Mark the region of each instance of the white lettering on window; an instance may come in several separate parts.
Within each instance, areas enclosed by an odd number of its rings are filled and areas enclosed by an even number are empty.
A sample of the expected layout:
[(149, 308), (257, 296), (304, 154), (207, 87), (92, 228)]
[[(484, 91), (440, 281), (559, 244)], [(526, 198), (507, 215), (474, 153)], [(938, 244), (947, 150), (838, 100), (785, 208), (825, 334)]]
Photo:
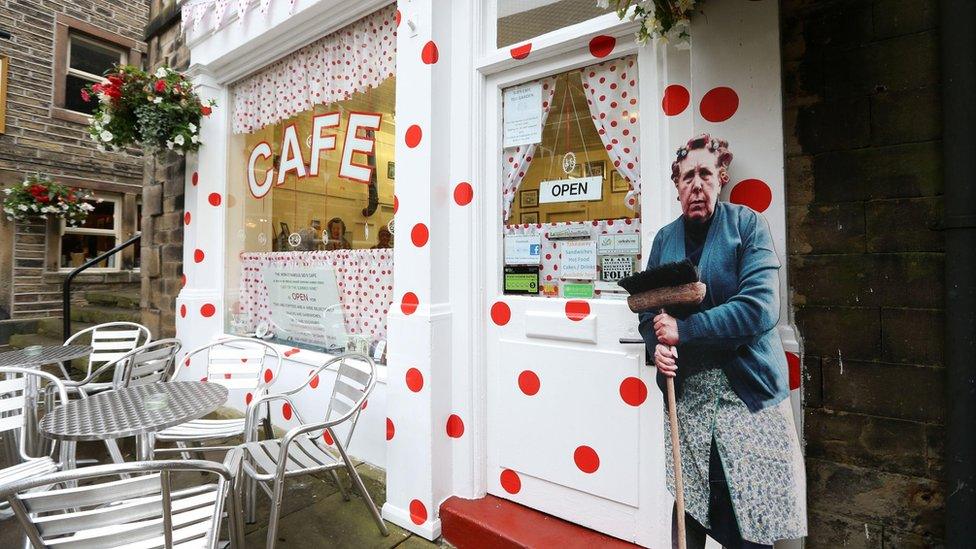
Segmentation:
[(296, 129), (295, 124), (291, 124), (285, 127), (282, 138), (281, 157), (281, 161), (278, 172), (277, 185), (283, 185), (288, 172), (294, 170), (297, 177), (302, 178), (306, 177), (306, 170), (301, 148)]
[(270, 146), (267, 142), (260, 142), (252, 150), (248, 161), (247, 178), (250, 191), (254, 197), (259, 199), (264, 197), (270, 191), (273, 178), (273, 168), (267, 169), (263, 180), (260, 184), (256, 181), (254, 171), (256, 163), (259, 157), (268, 158), (272, 157), (272, 150)]
[(321, 152), (336, 149), (336, 134), (321, 135), (324, 129), (338, 127), (340, 123), (340, 116), (339, 112), (316, 115), (313, 119), (311, 150), (309, 176), (314, 177), (318, 176)]
[(381, 115), (377, 113), (358, 113), (354, 112), (349, 115), (340, 168), (339, 175), (341, 177), (366, 183), (370, 182), (373, 169), (371, 166), (353, 163), (352, 158), (354, 153), (362, 153), (368, 156), (374, 154), (375, 140), (371, 137), (362, 138), (358, 136), (358, 129), (379, 130), (381, 121)]

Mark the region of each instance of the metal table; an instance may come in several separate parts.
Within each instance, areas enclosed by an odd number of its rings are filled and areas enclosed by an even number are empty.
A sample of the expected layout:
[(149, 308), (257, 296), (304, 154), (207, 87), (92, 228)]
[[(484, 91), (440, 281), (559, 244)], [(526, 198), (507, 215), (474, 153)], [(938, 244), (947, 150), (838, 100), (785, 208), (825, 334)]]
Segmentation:
[(181, 382), (161, 382), (109, 391), (59, 406), (41, 420), (39, 430), (46, 437), (71, 442), (97, 440), (135, 436), (137, 443), (137, 460), (151, 460), (154, 441), (154, 433), (203, 416), (215, 410), (226, 401), (228, 394), (227, 388), (221, 385), (195, 381)]
[[(44, 346), (39, 351), (29, 352), (24, 349), (0, 353), (0, 367), (11, 367), (34, 368), (50, 364), (58, 364), (89, 356), (93, 350), (92, 346), (84, 345), (59, 346)], [(27, 401), (25, 408), (25, 425), (36, 425), (36, 412), (38, 392), (37, 377), (28, 377), (27, 387), (24, 394)], [(43, 443), (33, 429), (26, 429), (20, 435), (28, 437), (24, 445), (32, 455), (37, 455), (43, 451)], [(18, 453), (16, 436), (4, 436), (4, 452), (8, 463), (16, 463)], [(62, 372), (66, 371), (62, 365)]]

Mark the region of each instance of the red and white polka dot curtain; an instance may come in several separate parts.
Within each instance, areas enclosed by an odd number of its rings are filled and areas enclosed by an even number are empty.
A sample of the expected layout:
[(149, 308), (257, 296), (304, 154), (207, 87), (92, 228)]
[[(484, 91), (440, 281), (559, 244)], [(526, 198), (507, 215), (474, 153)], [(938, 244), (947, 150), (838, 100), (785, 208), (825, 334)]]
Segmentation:
[(393, 301), (393, 255), (391, 249), (352, 250), (293, 252), (259, 252), (242, 254), (242, 272), (240, 286), (240, 312), (247, 317), (246, 329), (253, 330), (257, 323), (271, 320), (270, 305), (268, 288), (264, 281), (264, 270), (270, 263), (277, 263), (283, 266), (298, 266), (331, 265), (335, 271), (347, 334), (359, 334), (374, 342), (387, 340), (387, 315)]
[(249, 133), (269, 124), (274, 124), (320, 104), (329, 104), (347, 99), (354, 94), (376, 87), (395, 74), (396, 48), (395, 4), (367, 16), (295, 52), (237, 83), (233, 86), (234, 100), (233, 132), (238, 133)]
[[(504, 148), (502, 152), (503, 176), (503, 222), (507, 220), (511, 211), (511, 205), (517, 193), (518, 188), (530, 166), (537, 144), (531, 144), (514, 147)], [(555, 90), (556, 76), (541, 79), (542, 85), (542, 102), (543, 111), (541, 119), (541, 126), (545, 125), (551, 106)]]
[(637, 66), (634, 55), (585, 67), (582, 71), (582, 79), (592, 119), (614, 168), (627, 179), (630, 189), (625, 196), (625, 203), (628, 208), (637, 211), (640, 197), (640, 179)]

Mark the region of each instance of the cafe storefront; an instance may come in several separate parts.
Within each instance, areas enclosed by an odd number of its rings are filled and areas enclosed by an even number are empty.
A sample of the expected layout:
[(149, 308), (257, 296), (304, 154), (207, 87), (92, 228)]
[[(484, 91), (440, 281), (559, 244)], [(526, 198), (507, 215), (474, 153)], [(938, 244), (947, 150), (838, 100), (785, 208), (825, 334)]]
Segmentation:
[[(286, 359), (274, 386), (292, 389), (328, 356), (351, 350), (370, 355), (379, 366), (380, 381), (364, 409), (350, 453), (387, 471), (386, 519), (432, 540), (442, 533), (437, 509), (447, 497), (479, 498), (489, 493), (644, 546), (665, 546), (670, 540), (672, 499), (665, 485), (664, 402), (640, 347), (620, 345), (619, 338), (637, 337), (637, 321), (616, 281), (644, 267), (655, 233), (681, 213), (670, 177), (675, 150), (702, 132), (727, 140), (737, 157), (721, 199), (749, 206), (766, 217), (780, 261), (785, 264), (784, 155), (777, 4), (767, 1), (716, 0), (707, 4), (708, 16), (692, 20), (690, 46), (634, 42), (635, 25), (590, 0), (451, 2), (437, 0), (367, 1), (307, 0), (230, 2), (188, 2), (184, 12), (192, 75), (201, 95), (219, 105), (199, 130), (204, 147), (186, 160), (184, 287), (177, 301), (177, 332), (188, 349), (225, 335), (257, 336), (279, 347)], [(799, 347), (783, 297), (778, 330), (789, 357), (793, 409), (799, 411)], [(297, 404), (306, 417), (320, 417), (331, 390), (330, 379), (319, 379)], [(291, 409), (271, 410), (278, 427), (294, 426)], [(243, 410), (252, 395), (231, 393), (230, 403)], [(780, 294), (788, 296), (784, 269), (780, 270)]]

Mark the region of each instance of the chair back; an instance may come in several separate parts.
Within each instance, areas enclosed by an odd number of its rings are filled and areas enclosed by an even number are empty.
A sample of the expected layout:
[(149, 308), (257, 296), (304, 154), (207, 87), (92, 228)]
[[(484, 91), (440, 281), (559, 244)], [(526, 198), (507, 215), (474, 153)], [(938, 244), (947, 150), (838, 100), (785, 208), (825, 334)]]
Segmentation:
[(61, 380), (51, 374), (39, 370), (13, 367), (0, 367), (0, 434), (15, 431), (15, 436), (19, 437), (19, 450), (22, 458), (26, 460), (37, 456), (30, 456), (26, 449), (26, 437), (22, 431), (26, 425), (34, 425), (41, 379), (48, 381), (57, 392), (61, 403), (67, 402), (66, 392)]
[[(194, 356), (204, 356), (207, 362), (207, 381), (225, 386), (229, 389), (247, 390), (262, 393), (277, 379), (282, 362), (281, 354), (275, 347), (261, 340), (241, 337), (232, 337), (223, 339), (200, 347), (188, 353), (184, 359), (184, 364), (188, 365)], [(266, 358), (271, 359), (269, 364), (265, 366)]]
[(92, 369), (116, 360), (136, 348), (146, 344), (152, 340), (152, 335), (149, 329), (140, 324), (132, 322), (111, 322), (94, 326), (80, 331), (74, 334), (65, 341), (64, 345), (89, 343), (93, 349), (88, 361), (86, 376), (91, 374)]
[[(231, 473), (221, 464), (207, 461), (185, 460), (180, 461), (131, 462), (74, 469), (0, 486), (0, 497), (8, 502), (34, 547), (116, 547), (131, 544), (148, 547), (171, 547), (181, 545), (215, 548), (219, 535), (224, 501), (231, 483)], [(217, 477), (217, 482), (173, 491), (171, 479), (173, 473), (191, 473), (198, 479), (200, 471)]]
[(148, 343), (131, 351), (119, 359), (118, 363), (121, 368), (117, 368), (113, 383), (115, 389), (126, 387), (136, 386), (168, 380), (173, 372), (176, 357), (182, 347), (181, 341), (173, 337)]
[(348, 353), (334, 359), (339, 361), (335, 383), (326, 413), (325, 422), (340, 418), (349, 414), (351, 422), (345, 444), (349, 445), (363, 405), (373, 389), (376, 379), (376, 366), (372, 359), (364, 354)]

